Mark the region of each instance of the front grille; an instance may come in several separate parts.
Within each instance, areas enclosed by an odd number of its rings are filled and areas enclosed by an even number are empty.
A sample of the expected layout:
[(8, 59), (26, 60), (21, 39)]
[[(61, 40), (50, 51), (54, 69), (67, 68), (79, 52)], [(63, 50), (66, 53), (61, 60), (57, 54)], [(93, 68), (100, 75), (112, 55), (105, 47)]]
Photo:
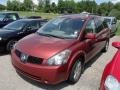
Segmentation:
[(31, 56), (29, 56), (27, 62), (30, 63), (37, 64), (41, 64), (43, 60), (39, 58)]
[[(43, 60), (44, 59), (32, 56), (28, 56), (27, 62), (26, 63), (38, 64), (42, 64)], [(22, 51), (21, 53), (19, 50), (15, 50), (15, 55), (16, 53), (17, 57), (21, 58)]]

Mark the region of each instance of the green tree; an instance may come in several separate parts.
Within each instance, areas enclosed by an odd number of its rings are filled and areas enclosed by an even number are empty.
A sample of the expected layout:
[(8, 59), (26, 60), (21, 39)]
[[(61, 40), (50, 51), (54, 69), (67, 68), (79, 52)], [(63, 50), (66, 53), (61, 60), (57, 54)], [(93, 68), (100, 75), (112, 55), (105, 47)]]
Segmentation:
[(17, 0), (13, 0), (12, 3), (12, 10), (15, 11), (20, 11), (20, 5), (21, 3)]
[(24, 0), (24, 4), (26, 12), (27, 11), (31, 11), (33, 8), (33, 4), (32, 0)]
[(0, 10), (5, 10), (7, 8), (5, 6), (0, 4)]
[(76, 7), (74, 0), (65, 0), (64, 3), (64, 7), (66, 12), (69, 13), (74, 13), (75, 11), (75, 5)]
[(56, 6), (55, 2), (52, 2), (51, 6), (50, 9), (51, 7), (51, 12), (56, 13), (57, 13), (57, 4)]
[(107, 3), (101, 3), (99, 6), (97, 12), (98, 10), (98, 14), (103, 15), (109, 15), (110, 11), (112, 10), (114, 6), (113, 3), (109, 2)]
[(110, 13), (109, 12), (109, 16), (113, 16), (120, 20), (120, 11), (116, 9), (112, 9)]
[(64, 13), (65, 8), (65, 4), (63, 0), (58, 0), (58, 13)]
[(43, 11), (44, 4), (44, 0), (38, 0), (38, 9), (39, 11)]
[(83, 0), (78, 2), (77, 1), (75, 9), (77, 13), (83, 12), (84, 11), (92, 13), (97, 13), (97, 2), (96, 4), (95, 0), (90, 1), (92, 0)]
[(114, 5), (114, 9), (120, 10), (120, 2), (118, 3), (117, 3)]
[(7, 3), (7, 10), (12, 10), (12, 1), (8, 0)]
[(23, 3), (19, 2), (21, 1), (15, 0), (10, 1), (12, 0), (8, 0), (7, 3), (7, 10), (17, 11), (21, 11), (25, 10), (25, 5), (24, 7)]
[(20, 3), (20, 8), (19, 6), (20, 10), (21, 11), (25, 11), (26, 9), (26, 8), (23, 3)]
[(50, 0), (45, 0), (44, 3), (45, 3), (44, 6), (44, 11), (45, 13), (49, 13), (50, 11)]

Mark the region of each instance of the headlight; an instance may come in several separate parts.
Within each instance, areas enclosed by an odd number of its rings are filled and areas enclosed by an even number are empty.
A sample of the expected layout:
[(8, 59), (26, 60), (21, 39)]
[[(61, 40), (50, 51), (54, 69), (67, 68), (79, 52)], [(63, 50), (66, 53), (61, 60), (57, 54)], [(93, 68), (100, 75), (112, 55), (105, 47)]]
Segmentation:
[(66, 64), (71, 53), (71, 51), (67, 49), (68, 50), (65, 50), (59, 53), (52, 57), (48, 59), (47, 64), (50, 65), (61, 65)]
[(0, 37), (0, 40), (2, 40), (2, 37)]
[(106, 90), (120, 90), (120, 84), (117, 79), (110, 75), (106, 78), (105, 85)]

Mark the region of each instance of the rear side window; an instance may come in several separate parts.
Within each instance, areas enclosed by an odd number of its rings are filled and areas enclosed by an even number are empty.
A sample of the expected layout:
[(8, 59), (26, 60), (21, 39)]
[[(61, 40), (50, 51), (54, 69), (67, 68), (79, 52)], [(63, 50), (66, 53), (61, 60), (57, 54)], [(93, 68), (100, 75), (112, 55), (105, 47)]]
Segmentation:
[(39, 21), (39, 23), (40, 27), (44, 25), (47, 21)]
[(103, 24), (104, 28), (108, 28), (108, 26), (107, 22), (103, 21)]
[(103, 22), (104, 21), (100, 18), (101, 19), (97, 19), (99, 18), (95, 19), (96, 25), (96, 33), (98, 33), (104, 29)]
[(17, 18), (15, 14), (10, 14), (6, 16), (8, 17), (6, 18), (13, 20), (17, 20)]
[(86, 26), (85, 33), (95, 33), (96, 28), (95, 25), (94, 19), (93, 19), (89, 21), (88, 22)]
[(112, 20), (112, 24), (116, 24), (117, 22), (117, 20), (115, 18)]
[(29, 23), (27, 27), (31, 28), (31, 30), (35, 30), (40, 28), (39, 23), (38, 21), (31, 21), (33, 22)]

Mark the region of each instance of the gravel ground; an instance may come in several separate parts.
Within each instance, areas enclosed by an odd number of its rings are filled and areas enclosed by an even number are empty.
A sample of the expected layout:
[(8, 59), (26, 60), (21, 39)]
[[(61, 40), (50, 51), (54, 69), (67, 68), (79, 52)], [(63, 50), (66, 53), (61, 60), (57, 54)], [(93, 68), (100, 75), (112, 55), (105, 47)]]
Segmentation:
[(62, 90), (60, 89), (65, 90), (98, 90), (102, 73), (106, 64), (111, 60), (113, 56), (116, 51), (116, 49), (111, 46), (111, 42), (115, 41), (119, 41), (120, 39), (120, 37), (116, 36), (112, 38), (111, 37), (109, 49), (107, 53), (99, 54), (95, 57), (95, 59), (90, 62), (86, 65), (86, 68), (79, 81), (79, 82), (74, 85), (70, 85), (65, 82), (59, 84), (54, 86), (46, 85), (35, 82), (28, 79), (17, 74), (15, 70), (11, 64), (11, 60), (10, 55), (5, 55), (7, 54), (1, 55), (0, 56), (0, 90)]

